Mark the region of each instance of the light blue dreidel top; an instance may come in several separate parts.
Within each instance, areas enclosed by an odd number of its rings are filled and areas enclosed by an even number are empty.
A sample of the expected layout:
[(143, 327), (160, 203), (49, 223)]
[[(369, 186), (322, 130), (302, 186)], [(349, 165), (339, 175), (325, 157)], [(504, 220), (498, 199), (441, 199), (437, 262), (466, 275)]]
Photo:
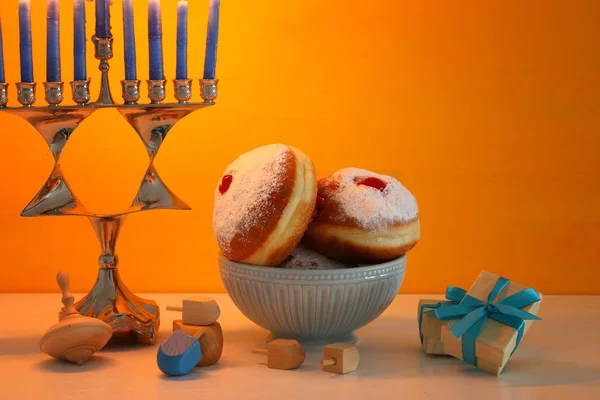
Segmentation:
[(201, 330), (193, 336), (187, 334), (181, 331), (175, 331), (159, 348), (157, 356), (157, 363), (159, 368), (164, 374), (172, 376), (186, 375), (202, 360), (202, 354), (200, 344), (198, 340), (204, 333), (204, 330)]

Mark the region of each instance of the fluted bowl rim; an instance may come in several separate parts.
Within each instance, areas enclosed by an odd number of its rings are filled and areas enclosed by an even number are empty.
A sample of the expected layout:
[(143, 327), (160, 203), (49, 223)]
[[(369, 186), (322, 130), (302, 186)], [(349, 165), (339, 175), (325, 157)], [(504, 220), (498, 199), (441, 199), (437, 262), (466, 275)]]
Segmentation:
[(218, 259), (220, 270), (225, 265), (234, 266), (242, 271), (247, 275), (248, 273), (256, 278), (267, 280), (273, 279), (296, 282), (301, 281), (305, 281), (313, 283), (346, 280), (363, 280), (364, 278), (385, 276), (398, 274), (400, 270), (405, 270), (406, 266), (406, 254), (392, 260), (383, 263), (364, 266), (333, 269), (322, 269), (316, 270), (272, 267), (267, 267), (233, 261), (228, 259), (220, 252)]

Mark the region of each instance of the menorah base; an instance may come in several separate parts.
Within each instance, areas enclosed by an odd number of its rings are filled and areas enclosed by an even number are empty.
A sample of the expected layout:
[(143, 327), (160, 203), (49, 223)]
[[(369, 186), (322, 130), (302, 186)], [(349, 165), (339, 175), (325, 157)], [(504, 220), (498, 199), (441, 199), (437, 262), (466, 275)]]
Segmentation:
[[(132, 293), (121, 281), (117, 268), (100, 268), (97, 281), (91, 291), (75, 305), (78, 311), (83, 315), (100, 319), (110, 325), (113, 330), (113, 340), (131, 339), (141, 344), (151, 345), (155, 343), (160, 324), (160, 309), (155, 301), (140, 298)], [(59, 318), (63, 318), (64, 308), (60, 311)]]

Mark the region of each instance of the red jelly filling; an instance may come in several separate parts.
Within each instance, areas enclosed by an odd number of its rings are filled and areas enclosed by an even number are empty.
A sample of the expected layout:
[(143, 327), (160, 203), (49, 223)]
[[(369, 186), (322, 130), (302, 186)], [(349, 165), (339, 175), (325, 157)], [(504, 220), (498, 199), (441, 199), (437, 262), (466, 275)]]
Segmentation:
[(218, 189), (221, 194), (225, 194), (227, 192), (231, 185), (233, 179), (232, 175), (224, 175)]
[(383, 181), (378, 178), (372, 177), (368, 177), (357, 181), (357, 185), (363, 185), (371, 187), (376, 189), (380, 191), (381, 193), (386, 188), (387, 184)]

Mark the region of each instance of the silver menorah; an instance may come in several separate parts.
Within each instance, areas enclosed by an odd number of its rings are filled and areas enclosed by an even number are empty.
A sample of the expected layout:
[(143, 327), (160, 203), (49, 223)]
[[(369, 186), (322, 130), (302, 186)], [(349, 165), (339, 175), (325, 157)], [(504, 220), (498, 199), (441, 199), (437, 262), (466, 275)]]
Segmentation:
[[(46, 106), (34, 106), (36, 83), (17, 83), (18, 100), (22, 107), (10, 108), (6, 106), (8, 98), (8, 84), (0, 84), (0, 108), (26, 120), (38, 131), (50, 149), (55, 161), (53, 170), (42, 188), (20, 214), (25, 217), (52, 216), (86, 216), (92, 224), (101, 247), (98, 277), (93, 289), (75, 305), (82, 315), (99, 318), (113, 327), (113, 338), (133, 337), (139, 343), (154, 344), (160, 325), (160, 312), (157, 303), (134, 295), (124, 284), (119, 276), (118, 261), (115, 249), (119, 233), (127, 216), (142, 211), (163, 209), (190, 210), (189, 206), (172, 192), (160, 177), (153, 163), (156, 156), (168, 133), (177, 122), (196, 110), (213, 105), (217, 95), (217, 79), (200, 79), (202, 103), (189, 102), (192, 98), (192, 79), (174, 80), (174, 93), (178, 103), (166, 104), (166, 80), (148, 80), (149, 104), (138, 104), (140, 97), (140, 81), (121, 81), (123, 104), (116, 104), (111, 94), (108, 76), (110, 67), (108, 62), (113, 56), (113, 39), (102, 39), (94, 37), (95, 57), (100, 63), (101, 78), (100, 95), (96, 103), (90, 103), (90, 80), (71, 82), (73, 100), (77, 106), (62, 106), (64, 82), (44, 82)], [(139, 189), (129, 209), (118, 214), (98, 214), (89, 212), (77, 198), (66, 181), (59, 163), (60, 156), (69, 139), (79, 124), (97, 110), (102, 108), (115, 108), (127, 121), (143, 141), (149, 157), (149, 164)]]

